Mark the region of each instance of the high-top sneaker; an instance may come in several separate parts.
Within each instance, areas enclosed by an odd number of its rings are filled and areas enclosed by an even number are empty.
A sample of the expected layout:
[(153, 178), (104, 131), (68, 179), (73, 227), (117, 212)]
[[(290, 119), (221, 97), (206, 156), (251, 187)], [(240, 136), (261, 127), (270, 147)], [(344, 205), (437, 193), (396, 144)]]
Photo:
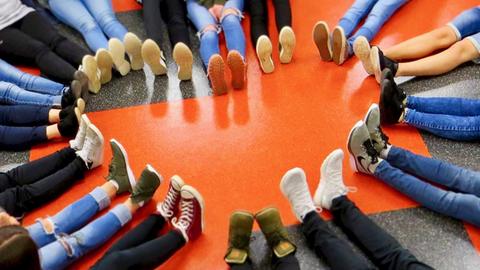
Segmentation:
[(186, 242), (194, 239), (200, 236), (204, 229), (204, 203), (203, 199), (201, 195), (197, 190), (190, 186), (186, 185), (181, 188), (181, 202), (180, 200), (181, 213), (179, 217), (174, 217), (172, 220), (172, 224), (174, 228), (182, 234)]
[(266, 208), (255, 215), (255, 218), (260, 226), (261, 230), (265, 237), (269, 246), (277, 257), (280, 258), (284, 257), (294, 252), (295, 252), (296, 248), (290, 239), (288, 233), (283, 224), (278, 209), (274, 208)]
[(164, 201), (157, 204), (157, 210), (166, 220), (170, 220), (172, 217), (177, 216), (179, 209), (179, 205), (181, 197), (180, 192), (182, 187), (185, 185), (183, 180), (179, 176), (175, 175), (170, 180), (169, 188)]
[(307, 183), (305, 174), (303, 170), (299, 168), (295, 168), (288, 171), (283, 177), (280, 183), (280, 188), (283, 194), (288, 200), (295, 215), (300, 222), (303, 222), (304, 217), (309, 213), (316, 210)]
[(118, 189), (117, 190), (116, 194), (120, 194), (126, 192), (131, 192), (136, 183), (134, 175), (129, 165), (127, 153), (124, 148), (119, 142), (114, 139), (110, 140), (110, 144), (112, 152), (112, 158), (109, 167), (109, 174), (107, 177), (107, 181), (111, 181), (115, 182)]
[(222, 95), (227, 93), (227, 87), (225, 77), (225, 64), (222, 58), (219, 54), (215, 54), (209, 59), (208, 70), (208, 77), (210, 80), (211, 86), (214, 94), (217, 95)]
[(103, 163), (104, 155), (104, 139), (102, 134), (98, 128), (92, 124), (89, 124), (87, 128), (86, 135), (82, 149), (79, 151), (77, 151), (77, 155), (85, 162), (87, 168), (91, 169), (95, 168), (99, 166)]
[(354, 41), (353, 48), (354, 53), (361, 61), (364, 68), (366, 72), (370, 75), (374, 74), (374, 71), (372, 62), (370, 58), (371, 47), (369, 42), (366, 37), (362, 36), (360, 36)]
[(375, 170), (379, 163), (378, 154), (373, 146), (368, 129), (363, 121), (358, 121), (352, 129), (348, 137), (347, 143), (347, 147), (350, 154), (350, 164), (353, 170), (364, 173), (369, 174), (373, 174)]
[(243, 88), (245, 83), (246, 77), (246, 64), (243, 58), (239, 52), (234, 50), (233, 50), (228, 53), (227, 58), (227, 63), (231, 71), (232, 79), (232, 85), (234, 89), (239, 89)]
[(99, 49), (96, 53), (95, 59), (96, 59), (98, 70), (99, 68), (100, 74), (100, 80), (101, 84), (105, 84), (111, 81), (112, 77), (113, 59), (109, 51), (105, 49)]
[(320, 21), (315, 24), (313, 31), (313, 36), (314, 42), (319, 52), (322, 61), (332, 61), (332, 50), (330, 36), (330, 31), (327, 23), (323, 21)]
[(136, 203), (142, 206), (149, 201), (150, 201), (154, 194), (157, 189), (163, 181), (163, 178), (149, 163), (144, 170), (143, 170), (137, 183), (134, 187), (130, 197), (134, 203)]
[(127, 53), (130, 59), (130, 63), (132, 71), (133, 70), (138, 70), (143, 69), (144, 65), (144, 61), (143, 60), (141, 51), (142, 45), (142, 41), (134, 34), (130, 32), (128, 32), (124, 37), (124, 42), (125, 50)]
[(260, 63), (260, 66), (263, 72), (269, 74), (267, 73), (272, 73), (274, 70), (274, 63), (272, 59), (272, 51), (273, 49), (271, 41), (269, 37), (265, 35), (263, 35), (258, 38), (256, 45), (256, 53)]
[(192, 76), (193, 56), (192, 52), (189, 47), (185, 44), (181, 42), (180, 42), (176, 44), (175, 45), (173, 51), (173, 58), (177, 65), (178, 69), (178, 79), (182, 81), (191, 80)]
[(112, 57), (115, 68), (119, 73), (123, 76), (127, 75), (130, 71), (131, 67), (129, 62), (125, 60), (125, 47), (124, 45), (119, 39), (115, 38), (111, 38), (108, 43), (108, 49)]
[(336, 26), (333, 31), (332, 34), (332, 44), (333, 42), (332, 50), (332, 54), (333, 60), (337, 65), (341, 65), (347, 60), (348, 52), (348, 46), (345, 34), (343, 28), (339, 26)]
[(249, 254), (249, 249), (250, 239), (252, 231), (254, 221), (254, 217), (251, 213), (243, 211), (237, 211), (232, 214), (230, 218), (229, 233), (228, 246), (226, 254), (224, 258), (227, 263), (234, 264), (241, 264), (245, 263), (248, 258)]
[(384, 80), (381, 85), (381, 89), (379, 106), (380, 114), (380, 120), (382, 124), (395, 124), (401, 122), (402, 117), (404, 114), (406, 107), (406, 95), (401, 88), (395, 87), (395, 83), (388, 80)]
[(398, 69), (398, 62), (395, 61), (385, 56), (384, 55), (382, 51), (376, 46), (375, 46), (371, 49), (370, 56), (370, 57), (375, 77), (378, 83), (381, 83), (381, 76), (383, 69), (388, 68), (391, 70), (393, 76), (395, 76)]
[(284, 26), (280, 31), (279, 36), (280, 56), (279, 54), (280, 61), (281, 63), (286, 64), (290, 63), (292, 59), (296, 45), (296, 38), (294, 32), (292, 28), (288, 26)]
[(82, 149), (82, 148), (84, 144), (88, 127), (91, 123), (86, 114), (83, 114), (81, 118), (80, 126), (75, 138), (69, 142), (71, 148), (77, 151)]
[(167, 68), (163, 54), (163, 53), (157, 43), (151, 39), (148, 39), (144, 41), (141, 49), (141, 53), (145, 63), (149, 66), (153, 74), (157, 76), (159, 75), (163, 75), (167, 73)]

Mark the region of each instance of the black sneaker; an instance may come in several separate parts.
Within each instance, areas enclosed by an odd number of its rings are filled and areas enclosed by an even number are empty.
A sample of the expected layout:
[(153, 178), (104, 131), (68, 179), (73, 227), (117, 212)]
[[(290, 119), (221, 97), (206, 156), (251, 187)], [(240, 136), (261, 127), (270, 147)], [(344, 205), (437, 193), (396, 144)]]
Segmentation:
[(81, 97), (82, 89), (81, 83), (77, 80), (73, 80), (70, 87), (63, 93), (61, 100), (61, 108), (65, 108), (74, 104), (77, 99)]
[(392, 74), (392, 78), (393, 77), (395, 76), (398, 69), (398, 62), (395, 61), (385, 56), (384, 55), (382, 51), (376, 46), (374, 47), (373, 47), (370, 53), (370, 58), (372, 63), (375, 76), (376, 79), (378, 83), (381, 83), (381, 79), (383, 70), (387, 68), (391, 70)]
[(403, 113), (405, 109), (404, 102), (406, 95), (400, 88), (395, 87), (395, 84), (388, 80), (384, 80), (381, 85), (381, 91), (379, 104), (380, 110), (380, 118), (382, 124), (395, 124), (399, 122), (400, 118)]
[(397, 91), (399, 96), (402, 101), (406, 99), (407, 96), (403, 89), (397, 85), (394, 79), (394, 77), (390, 69), (388, 68), (384, 68), (381, 75), (381, 82), (385, 81), (383, 80), (388, 80), (392, 83), (394, 87)]
[(60, 121), (58, 124), (58, 129), (62, 137), (74, 137), (76, 134), (78, 130), (80, 121), (81, 121), (81, 114), (80, 110), (76, 107), (62, 119)]

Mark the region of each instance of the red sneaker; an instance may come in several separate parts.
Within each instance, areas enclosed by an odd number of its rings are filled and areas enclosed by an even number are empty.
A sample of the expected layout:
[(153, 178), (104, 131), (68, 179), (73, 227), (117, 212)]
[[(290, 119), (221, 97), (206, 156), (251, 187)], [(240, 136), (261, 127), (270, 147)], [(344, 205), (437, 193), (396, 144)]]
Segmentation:
[(175, 175), (170, 180), (169, 188), (164, 201), (157, 204), (157, 210), (166, 220), (170, 220), (172, 217), (177, 216), (179, 209), (179, 205), (181, 197), (180, 192), (183, 186), (184, 186), (184, 182), (179, 176)]
[(172, 219), (172, 224), (175, 229), (182, 234), (186, 242), (194, 239), (200, 236), (204, 229), (204, 202), (202, 197), (198, 191), (194, 188), (190, 186), (186, 185), (181, 188), (181, 215)]

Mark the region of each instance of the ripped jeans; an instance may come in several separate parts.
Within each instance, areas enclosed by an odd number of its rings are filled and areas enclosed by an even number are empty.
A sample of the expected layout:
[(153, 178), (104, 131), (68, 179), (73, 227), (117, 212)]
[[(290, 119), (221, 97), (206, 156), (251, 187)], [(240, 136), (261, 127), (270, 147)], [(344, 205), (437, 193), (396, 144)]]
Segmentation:
[[(31, 237), (39, 248), (39, 255), (42, 269), (64, 269), (70, 264), (101, 245), (107, 241), (124, 225), (131, 220), (131, 214), (128, 208), (124, 204), (119, 204), (104, 215), (84, 226), (95, 214), (110, 205), (110, 199), (103, 189), (98, 187), (82, 198), (65, 208), (54, 216), (43, 220), (39, 220), (34, 224), (27, 228)], [(50, 223), (53, 228), (48, 228), (43, 223)]]
[(221, 17), (220, 22), (206, 8), (195, 0), (187, 0), (187, 10), (189, 18), (195, 26), (199, 34), (200, 40), (200, 54), (203, 62), (206, 68), (212, 55), (220, 53), (219, 44), (219, 34), (222, 29), (225, 35), (226, 43), (228, 51), (237, 50), (245, 60), (245, 52), (246, 44), (245, 35), (241, 23), (244, 0), (230, 0), (225, 3), (222, 13), (229, 9), (237, 11), (237, 14), (229, 14)]

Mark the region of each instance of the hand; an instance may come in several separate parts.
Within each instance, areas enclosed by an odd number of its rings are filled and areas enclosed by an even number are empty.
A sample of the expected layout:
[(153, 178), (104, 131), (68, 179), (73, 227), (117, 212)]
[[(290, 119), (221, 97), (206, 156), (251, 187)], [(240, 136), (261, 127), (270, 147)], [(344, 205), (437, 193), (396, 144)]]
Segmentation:
[(220, 20), (223, 9), (224, 6), (222, 5), (216, 4), (212, 6), (209, 10), (210, 13), (218, 20)]

